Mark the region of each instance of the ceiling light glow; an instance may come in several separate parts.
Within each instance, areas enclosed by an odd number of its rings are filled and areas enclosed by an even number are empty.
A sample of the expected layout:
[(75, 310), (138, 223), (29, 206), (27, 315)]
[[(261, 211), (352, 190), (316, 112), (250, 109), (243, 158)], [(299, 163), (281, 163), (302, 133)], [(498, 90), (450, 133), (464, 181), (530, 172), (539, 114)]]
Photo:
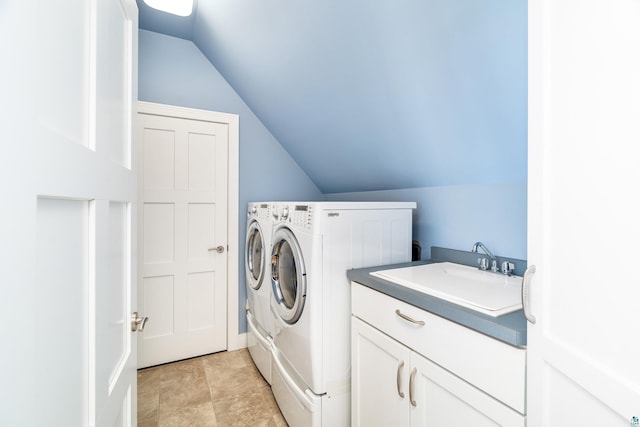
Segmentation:
[(193, 0), (144, 0), (144, 3), (153, 8), (161, 11), (176, 15), (185, 17), (191, 15), (193, 8)]

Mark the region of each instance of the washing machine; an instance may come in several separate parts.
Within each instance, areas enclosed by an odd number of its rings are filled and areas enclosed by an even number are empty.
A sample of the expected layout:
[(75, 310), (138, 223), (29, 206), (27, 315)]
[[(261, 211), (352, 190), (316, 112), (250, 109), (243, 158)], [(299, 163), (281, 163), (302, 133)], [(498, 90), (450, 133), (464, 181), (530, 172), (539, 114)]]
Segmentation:
[(271, 255), (271, 314), (273, 319), (272, 392), (285, 418), (291, 427), (350, 426), (350, 284), (345, 273), (349, 269), (411, 261), (412, 246), (412, 211), (417, 205), (412, 202), (289, 202), (275, 204)]
[(245, 266), (247, 301), (246, 313), (247, 317), (248, 338), (248, 349), (255, 364), (267, 382), (271, 385), (271, 363), (273, 346), (272, 335), (272, 317), (270, 313), (270, 295), (271, 291), (270, 274), (270, 260), (272, 225), (271, 204), (267, 202), (252, 202), (248, 204), (245, 252)]

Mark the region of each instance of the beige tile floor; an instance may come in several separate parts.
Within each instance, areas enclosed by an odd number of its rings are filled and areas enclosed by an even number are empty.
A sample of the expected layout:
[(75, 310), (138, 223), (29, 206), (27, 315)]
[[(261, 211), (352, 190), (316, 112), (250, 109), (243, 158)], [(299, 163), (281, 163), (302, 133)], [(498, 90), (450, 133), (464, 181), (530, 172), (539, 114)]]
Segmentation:
[(231, 426), (278, 427), (287, 425), (279, 410), (269, 387), (253, 363), (247, 349), (228, 352), (223, 352), (150, 368), (138, 370), (138, 427), (163, 426), (207, 426), (216, 427)]

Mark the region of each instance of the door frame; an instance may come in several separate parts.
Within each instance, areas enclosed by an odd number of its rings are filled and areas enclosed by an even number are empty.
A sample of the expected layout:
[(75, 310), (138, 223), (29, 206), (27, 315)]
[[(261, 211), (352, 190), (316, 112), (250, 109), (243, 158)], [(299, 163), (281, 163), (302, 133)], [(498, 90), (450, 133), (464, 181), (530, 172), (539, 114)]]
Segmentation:
[[(246, 333), (240, 334), (238, 326), (239, 312), (238, 296), (239, 289), (238, 280), (239, 252), (241, 248), (239, 244), (239, 114), (217, 112), (148, 102), (144, 101), (138, 101), (138, 113), (220, 123), (228, 126), (229, 140), (227, 164), (228, 168), (227, 215), (228, 224), (227, 229), (228, 250), (227, 255), (227, 352), (247, 347)], [(139, 285), (142, 279), (142, 269), (139, 267), (137, 280)], [(142, 265), (142, 251), (138, 251), (138, 265)], [(141, 209), (138, 209), (138, 224), (142, 225)], [(139, 198), (143, 194), (142, 189), (138, 188)], [(138, 244), (141, 248), (140, 232), (138, 238)], [(142, 181), (138, 179), (140, 188)]]

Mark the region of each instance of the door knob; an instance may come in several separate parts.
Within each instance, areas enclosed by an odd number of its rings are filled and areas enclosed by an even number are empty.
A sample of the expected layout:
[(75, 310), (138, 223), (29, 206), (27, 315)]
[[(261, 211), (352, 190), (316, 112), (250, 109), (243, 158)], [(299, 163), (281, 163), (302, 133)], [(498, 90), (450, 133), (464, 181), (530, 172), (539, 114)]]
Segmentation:
[(146, 324), (149, 318), (145, 316), (146, 317), (140, 317), (138, 316), (138, 312), (133, 312), (131, 316), (131, 331), (136, 332), (136, 331), (141, 332), (143, 331)]
[(226, 250), (225, 249), (223, 245), (219, 245), (219, 246), (207, 249), (209, 250), (207, 251), (216, 251), (218, 253), (222, 253)]

